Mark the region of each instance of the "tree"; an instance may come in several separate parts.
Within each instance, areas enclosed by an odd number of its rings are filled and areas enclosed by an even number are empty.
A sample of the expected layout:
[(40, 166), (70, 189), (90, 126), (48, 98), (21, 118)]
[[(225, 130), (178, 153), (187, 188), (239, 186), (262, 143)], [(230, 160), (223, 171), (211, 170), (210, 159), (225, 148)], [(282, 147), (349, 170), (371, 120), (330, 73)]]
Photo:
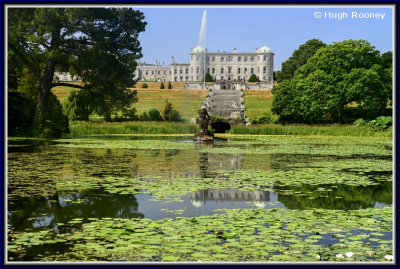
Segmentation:
[(97, 112), (109, 119), (112, 112), (121, 107), (135, 100), (135, 93), (126, 89), (133, 84), (132, 74), (136, 67), (136, 60), (141, 57), (141, 50), (137, 35), (144, 30), (146, 23), (142, 21), (144, 17), (142, 13), (128, 8), (8, 8), (8, 49), (16, 56), (12, 58), (16, 63), (27, 67), (38, 82), (39, 91), (33, 123), (36, 127), (47, 118), (48, 101), (51, 88), (55, 86), (72, 86), (65, 83), (53, 82), (54, 72), (61, 65), (63, 70), (68, 69), (72, 75), (80, 76), (85, 84), (81, 88), (89, 92)]
[(211, 75), (207, 72), (205, 75), (205, 79), (204, 77), (203, 81), (208, 82), (214, 82), (214, 81)]
[(334, 43), (318, 50), (316, 54), (308, 60), (306, 64), (297, 70), (293, 79), (284, 81), (272, 89), (274, 96), (272, 107), (272, 112), (277, 114), (282, 118), (289, 118), (299, 121), (313, 122), (321, 118), (328, 118), (336, 122), (343, 120), (343, 112), (346, 106), (355, 103), (361, 108), (370, 112), (374, 115), (378, 115), (383, 112), (391, 98), (392, 87), (391, 76), (387, 70), (382, 68), (382, 60), (379, 53), (371, 44), (364, 40), (349, 40)]
[(163, 83), (164, 82), (161, 82), (160, 89), (164, 89), (165, 87)]
[(169, 80), (167, 88), (170, 89), (172, 89), (172, 86)]
[(73, 90), (70, 94), (65, 105), (65, 110), (68, 117), (71, 121), (79, 120), (83, 120), (87, 121), (92, 113), (93, 111), (93, 106), (90, 97), (86, 91), (82, 90)]
[(169, 120), (169, 115), (172, 109), (173, 109), (171, 101), (170, 103), (167, 98), (165, 100), (165, 104), (161, 111), (161, 115), (164, 120), (167, 121)]
[(249, 77), (248, 82), (259, 82), (260, 81), (258, 77), (254, 74), (253, 74)]
[(306, 63), (308, 59), (314, 55), (320, 48), (327, 45), (321, 41), (317, 39), (311, 39), (304, 44), (300, 45), (298, 49), (294, 51), (292, 55), (289, 59), (282, 63), (281, 71), (277, 72), (276, 77), (278, 82), (289, 79), (293, 78), (295, 71)]
[(383, 68), (385, 69), (392, 68), (392, 53), (390, 50), (389, 52), (383, 53), (381, 56), (381, 57), (383, 61)]

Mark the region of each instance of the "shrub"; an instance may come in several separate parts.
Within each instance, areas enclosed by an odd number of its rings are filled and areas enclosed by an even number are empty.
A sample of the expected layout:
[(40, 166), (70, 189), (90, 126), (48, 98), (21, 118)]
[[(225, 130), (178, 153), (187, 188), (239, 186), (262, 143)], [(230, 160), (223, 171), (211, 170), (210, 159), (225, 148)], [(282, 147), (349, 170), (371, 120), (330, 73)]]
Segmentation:
[(372, 129), (377, 130), (384, 130), (388, 128), (392, 125), (392, 117), (390, 116), (380, 116), (375, 119), (370, 121), (365, 121), (365, 120), (361, 118), (356, 120), (354, 123), (354, 125), (359, 126), (366, 126)]
[(167, 121), (169, 121), (169, 115), (172, 109), (173, 109), (171, 101), (170, 103), (166, 97), (165, 102), (165, 104), (162, 110), (161, 111), (162, 118)]
[(248, 82), (259, 82), (260, 81), (258, 77), (254, 74), (253, 74), (249, 77)]
[(250, 119), (251, 123), (254, 124), (272, 124), (277, 122), (277, 120), (273, 118), (270, 114), (264, 114), (255, 118)]
[(164, 89), (165, 87), (163, 83), (164, 82), (161, 82), (160, 89)]
[(207, 72), (205, 75), (205, 78), (202, 80), (205, 80), (205, 82), (214, 82), (214, 81), (211, 75)]
[(172, 86), (169, 80), (168, 85), (168, 89), (172, 89)]
[(358, 126), (362, 126), (366, 125), (367, 122), (363, 119), (361, 118), (359, 119), (357, 119), (354, 123), (354, 125)]
[(162, 118), (160, 112), (156, 108), (152, 108), (148, 113), (148, 120), (151, 121), (162, 121)]
[(140, 86), (143, 88), (148, 88), (148, 85), (145, 83), (144, 83)]
[(169, 114), (168, 120), (171, 121), (181, 121), (182, 119), (180, 113), (177, 111), (172, 109)]

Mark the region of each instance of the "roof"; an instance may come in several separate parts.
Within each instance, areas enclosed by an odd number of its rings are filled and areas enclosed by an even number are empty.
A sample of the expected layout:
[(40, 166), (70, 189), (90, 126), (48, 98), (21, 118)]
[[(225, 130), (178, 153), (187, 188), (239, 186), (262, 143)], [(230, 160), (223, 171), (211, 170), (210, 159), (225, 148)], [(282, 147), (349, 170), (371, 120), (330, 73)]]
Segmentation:
[(258, 51), (258, 53), (270, 53), (271, 51), (271, 49), (266, 46), (261, 47)]
[(204, 48), (200, 46), (197, 46), (191, 50), (191, 53), (200, 53), (205, 52), (205, 49)]

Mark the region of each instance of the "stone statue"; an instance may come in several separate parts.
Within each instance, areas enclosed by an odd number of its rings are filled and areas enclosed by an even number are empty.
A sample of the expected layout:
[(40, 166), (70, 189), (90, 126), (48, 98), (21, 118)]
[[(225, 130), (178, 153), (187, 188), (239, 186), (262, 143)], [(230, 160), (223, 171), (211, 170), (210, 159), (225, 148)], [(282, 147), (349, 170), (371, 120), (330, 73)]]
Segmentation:
[(200, 129), (195, 135), (194, 141), (212, 141), (214, 137), (214, 136), (208, 129), (208, 128), (210, 117), (205, 107), (202, 107), (199, 111), (199, 125)]

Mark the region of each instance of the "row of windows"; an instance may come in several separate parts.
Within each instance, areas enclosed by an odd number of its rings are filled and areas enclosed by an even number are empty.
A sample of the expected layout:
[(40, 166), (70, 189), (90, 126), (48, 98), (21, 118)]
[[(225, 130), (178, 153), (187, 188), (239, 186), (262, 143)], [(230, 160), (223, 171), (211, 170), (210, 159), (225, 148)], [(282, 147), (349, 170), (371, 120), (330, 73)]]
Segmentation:
[[(222, 76), (214, 76), (213, 79), (215, 81), (225, 81), (223, 80), (232, 81), (245, 81), (249, 78), (245, 76), (243, 77), (239, 76), (236, 78), (235, 78), (231, 76), (226, 77)], [(272, 80), (272, 76), (262, 76), (264, 77), (259, 77), (261, 78), (265, 81), (270, 81)], [(200, 78), (198, 77), (194, 77), (192, 76), (191, 78), (193, 82), (193, 78), (196, 80), (194, 81), (199, 81)], [(175, 81), (177, 81), (176, 78), (175, 76)]]
[[(252, 74), (254, 73), (255, 69), (253, 68), (239, 68), (241, 67), (237, 68), (237, 73), (239, 74), (243, 71), (245, 75), (248, 71)], [(227, 73), (230, 74), (232, 71), (232, 67), (227, 67), (225, 70), (223, 67), (221, 69), (220, 67), (220, 72), (222, 75), (226, 69)], [(216, 72), (216, 68), (207, 68), (207, 72), (211, 74), (215, 74)], [(196, 74), (199, 74), (200, 72), (200, 68), (198, 65), (196, 68)], [(167, 73), (167, 71), (156, 71), (158, 75), (159, 74), (162, 74), (159, 72), (163, 72), (164, 75), (168, 74)], [(263, 73), (266, 73), (267, 71), (265, 65), (263, 68)], [(176, 69), (174, 69), (174, 73), (175, 75), (178, 74), (178, 70)], [(188, 74), (189, 71), (187, 67), (185, 70), (185, 74)], [(181, 69), (179, 69), (179, 74), (183, 74), (183, 70)], [(260, 67), (257, 67), (257, 73), (260, 73)], [(150, 71), (145, 71), (145, 75), (149, 75)], [(155, 71), (151, 71), (151, 75), (155, 75)], [(272, 74), (272, 67), (271, 65), (270, 71)], [(193, 73), (193, 69), (191, 66), (191, 73)], [(168, 73), (171, 74), (171, 71)]]
[[(254, 62), (256, 58), (255, 56), (247, 57), (249, 56), (235, 56), (237, 62), (242, 62), (242, 60), (245, 62), (251, 61), (249, 62)], [(234, 59), (234, 57), (232, 56), (218, 56), (221, 63), (222, 62), (226, 61), (227, 62), (232, 62)], [(257, 61), (261, 61), (261, 56), (263, 61), (267, 61), (268, 57), (267, 55), (259, 56), (261, 55), (257, 56)], [(216, 56), (207, 56), (207, 62), (215, 62), (216, 58)], [(203, 60), (203, 59), (200, 55), (196, 55), (196, 61), (199, 62)], [(273, 57), (271, 56), (269, 56), (269, 61), (271, 61), (272, 63)], [(193, 61), (193, 56), (192, 54), (191, 60)]]
[[(148, 75), (150, 74), (153, 75), (155, 74), (155, 71), (145, 71), (145, 74)], [(167, 71), (161, 71), (157, 71), (156, 74), (161, 74), (161, 72), (163, 72), (164, 75), (168, 74), (167, 73)], [(171, 71), (169, 71), (169, 74), (171, 74)]]
[[(237, 73), (239, 74), (243, 71), (244, 75), (245, 73), (246, 75), (249, 70), (251, 74), (254, 74), (255, 69), (253, 68), (237, 68)], [(226, 70), (229, 75), (233, 69), (230, 67), (225, 68), (220, 68), (220, 73), (223, 74), (225, 70)], [(216, 72), (216, 68), (207, 68), (207, 72), (211, 74), (215, 74)], [(267, 69), (264, 65), (263, 69), (263, 73), (267, 73)], [(260, 67), (257, 67), (257, 72), (255, 73), (260, 73)], [(197, 67), (197, 73), (199, 73), (198, 71), (199, 67)], [(272, 69), (270, 69), (271, 74), (272, 73)]]

